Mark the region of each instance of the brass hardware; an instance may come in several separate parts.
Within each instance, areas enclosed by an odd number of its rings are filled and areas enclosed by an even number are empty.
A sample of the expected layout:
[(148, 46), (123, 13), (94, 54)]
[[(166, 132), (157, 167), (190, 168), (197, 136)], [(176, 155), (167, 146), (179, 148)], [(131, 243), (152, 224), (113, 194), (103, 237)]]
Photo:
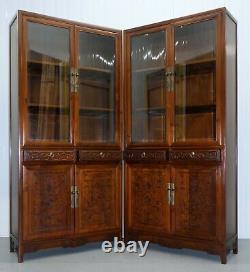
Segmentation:
[(75, 204), (74, 202), (75, 206), (74, 204), (75, 208), (77, 208), (79, 207), (79, 191), (77, 186), (75, 186)]
[(168, 205), (172, 204), (171, 203), (171, 183), (168, 183), (167, 186), (167, 197)]
[(75, 68), (71, 68), (70, 78), (71, 90), (73, 92), (77, 92), (79, 87), (79, 74)]
[(171, 80), (170, 82), (171, 78), (171, 68), (169, 67), (166, 68), (165, 77), (165, 83), (166, 87), (165, 85), (167, 91), (172, 91), (170, 90), (171, 86)]
[(71, 208), (78, 208), (79, 204), (79, 191), (77, 186), (71, 186)]
[(173, 92), (175, 89), (175, 73), (174, 68), (173, 66), (171, 73), (171, 77), (170, 82), (171, 80), (171, 85), (170, 90)]
[(75, 195), (74, 197), (75, 191), (75, 186), (71, 186), (71, 208), (74, 208), (75, 206)]
[(146, 153), (144, 151), (141, 155), (141, 158), (145, 158), (146, 157)]
[(175, 204), (175, 184), (173, 183), (171, 183), (171, 205), (174, 206)]
[(166, 70), (165, 75), (165, 79), (166, 89), (171, 92), (172, 91), (174, 91), (175, 80), (175, 76), (174, 67), (167, 67)]
[(105, 156), (106, 155), (102, 152), (99, 153), (99, 154), (101, 158), (104, 158)]

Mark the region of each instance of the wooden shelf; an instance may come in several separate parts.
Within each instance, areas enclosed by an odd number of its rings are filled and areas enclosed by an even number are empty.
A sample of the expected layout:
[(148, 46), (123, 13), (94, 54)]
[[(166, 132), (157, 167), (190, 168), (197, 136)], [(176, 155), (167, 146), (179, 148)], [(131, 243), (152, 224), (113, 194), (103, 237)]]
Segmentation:
[(138, 114), (142, 114), (145, 113), (149, 115), (155, 115), (157, 116), (162, 115), (160, 116), (165, 115), (166, 111), (166, 109), (162, 107), (153, 107), (149, 108), (138, 108), (134, 110), (134, 113)]
[(192, 65), (208, 64), (209, 63), (216, 62), (216, 58), (208, 58), (204, 59), (194, 60), (182, 63), (178, 63), (177, 65), (185, 66)]
[(210, 105), (204, 105), (186, 106), (175, 106), (175, 113), (179, 115), (184, 114), (191, 114), (204, 113), (208, 113), (215, 112), (216, 110), (216, 105), (212, 104)]
[(109, 112), (114, 112), (114, 109), (113, 108), (99, 107), (80, 107), (80, 110), (83, 111), (99, 111), (104, 112), (102, 111)]
[(48, 61), (32, 60), (28, 60), (30, 61), (27, 61), (28, 65), (30, 64), (32, 65), (36, 64), (34, 65), (45, 65), (58, 66), (65, 67), (63, 66), (67, 66), (71, 65), (67, 62), (60, 62), (60, 63), (49, 61)]
[(155, 67), (141, 68), (133, 70), (132, 69), (132, 73), (135, 72), (137, 73), (142, 72), (154, 72), (160, 70), (165, 70), (166, 67), (164, 66), (157, 66), (159, 67)]
[(99, 72), (106, 73), (110, 74), (114, 72), (113, 70), (105, 69), (106, 68), (101, 68), (86, 66), (81, 66), (83, 67), (79, 67), (79, 71), (82, 70), (84, 70), (94, 72)]
[(70, 110), (70, 107), (59, 105), (50, 105), (40, 104), (30, 103), (29, 105), (28, 103), (29, 112), (33, 114), (59, 114), (69, 114)]

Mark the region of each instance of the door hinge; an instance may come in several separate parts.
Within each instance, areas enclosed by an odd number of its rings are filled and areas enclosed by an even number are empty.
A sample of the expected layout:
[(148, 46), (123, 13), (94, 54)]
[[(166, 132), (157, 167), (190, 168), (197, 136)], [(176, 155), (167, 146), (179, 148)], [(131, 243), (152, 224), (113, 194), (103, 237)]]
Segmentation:
[(77, 186), (71, 186), (71, 208), (78, 208), (79, 204), (79, 191)]

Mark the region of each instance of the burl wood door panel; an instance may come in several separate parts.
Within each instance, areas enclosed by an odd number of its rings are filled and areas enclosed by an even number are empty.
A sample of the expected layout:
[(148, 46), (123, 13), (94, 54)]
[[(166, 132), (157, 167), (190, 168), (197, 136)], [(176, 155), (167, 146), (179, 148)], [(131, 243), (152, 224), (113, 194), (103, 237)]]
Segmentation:
[(74, 233), (74, 209), (71, 208), (71, 185), (73, 185), (74, 177), (74, 169), (73, 165), (27, 165), (23, 167), (23, 239), (28, 240), (48, 238), (63, 236)]
[(121, 193), (120, 190), (121, 186), (120, 185), (121, 180), (120, 171), (120, 163), (108, 164), (85, 164), (76, 166), (76, 182), (79, 192), (79, 204), (77, 209), (76, 207), (76, 234), (82, 234), (94, 232), (102, 232), (116, 230), (120, 228), (120, 205), (121, 207), (120, 198)]
[(125, 200), (126, 214), (126, 231), (140, 231), (152, 233), (167, 233), (170, 229), (170, 207), (168, 203), (167, 183), (170, 182), (170, 173), (169, 169), (166, 165), (146, 164), (131, 164), (126, 164), (126, 171), (125, 188), (126, 196)]
[(215, 239), (217, 230), (216, 227), (219, 222), (215, 222), (220, 212), (218, 205), (220, 182), (219, 178), (220, 174), (219, 168), (215, 166), (178, 166), (172, 168), (172, 181), (175, 185), (175, 199), (172, 211), (172, 229), (175, 234), (196, 238), (207, 239)]

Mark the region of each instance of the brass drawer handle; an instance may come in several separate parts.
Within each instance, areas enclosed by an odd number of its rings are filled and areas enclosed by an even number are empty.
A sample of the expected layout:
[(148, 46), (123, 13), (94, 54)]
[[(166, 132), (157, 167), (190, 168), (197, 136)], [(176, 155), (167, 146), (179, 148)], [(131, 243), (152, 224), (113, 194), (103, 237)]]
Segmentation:
[(101, 158), (104, 158), (105, 157), (105, 153), (101, 152), (99, 154)]

